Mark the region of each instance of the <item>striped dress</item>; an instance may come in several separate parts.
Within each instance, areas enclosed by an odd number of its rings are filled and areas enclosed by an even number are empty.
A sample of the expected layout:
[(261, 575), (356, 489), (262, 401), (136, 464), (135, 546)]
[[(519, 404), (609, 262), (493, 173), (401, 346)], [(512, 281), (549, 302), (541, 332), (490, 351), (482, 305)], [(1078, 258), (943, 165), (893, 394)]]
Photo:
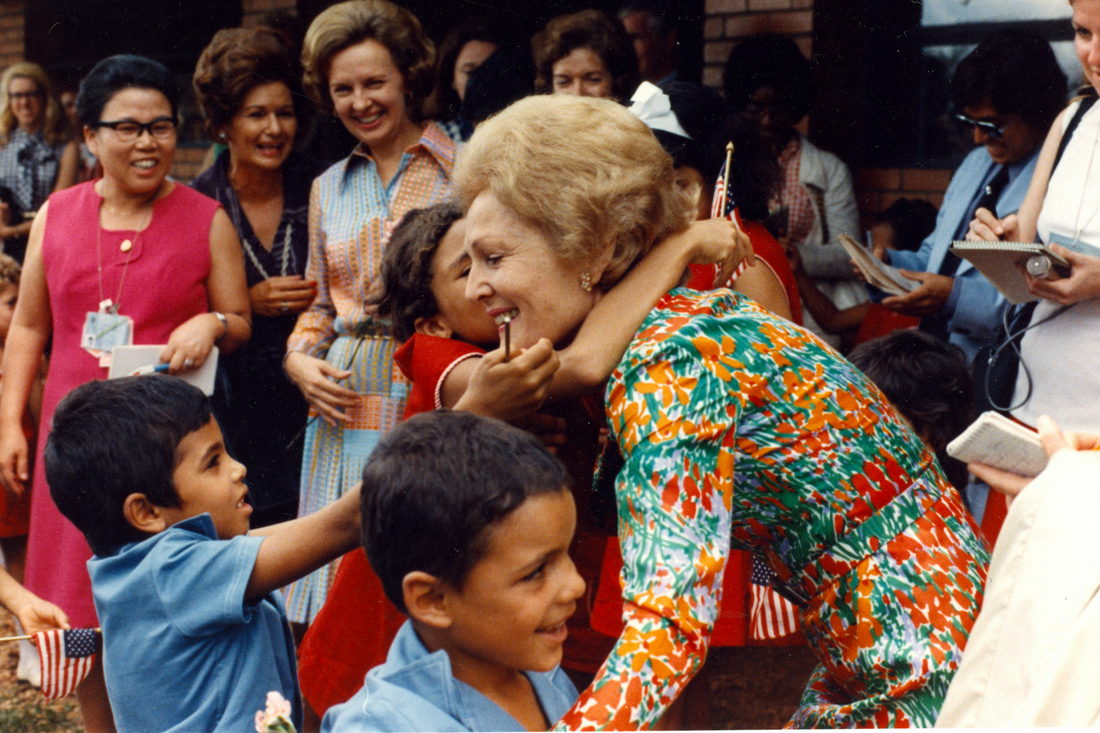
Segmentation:
[[(362, 394), (361, 404), (347, 410), (351, 421), (341, 427), (330, 427), (312, 410), (305, 437), (299, 516), (311, 514), (336, 500), (359, 480), (362, 464), (380, 437), (398, 422), (404, 410), (408, 384), (392, 360), (396, 344), (364, 311), (364, 304), (393, 228), (409, 210), (444, 201), (451, 195), (450, 182), (456, 150), (455, 143), (439, 125), (430, 122), (419, 140), (405, 152), (398, 171), (388, 185), (383, 184), (368, 150), (361, 146), (346, 159), (333, 165), (313, 183), (309, 209), (310, 251), (305, 277), (318, 282), (318, 294), (311, 308), (301, 314), (288, 342), (288, 350), (306, 353), (354, 373), (341, 384)], [(333, 563), (290, 585), (287, 594), (288, 616), (292, 622), (309, 623), (322, 606), (336, 571)]]

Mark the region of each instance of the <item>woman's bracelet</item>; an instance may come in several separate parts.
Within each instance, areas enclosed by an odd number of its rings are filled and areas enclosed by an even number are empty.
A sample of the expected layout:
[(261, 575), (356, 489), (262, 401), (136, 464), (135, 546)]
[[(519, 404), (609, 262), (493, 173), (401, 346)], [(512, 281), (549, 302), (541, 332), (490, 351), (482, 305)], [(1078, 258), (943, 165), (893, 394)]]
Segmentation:
[(211, 312), (219, 321), (223, 328), (223, 333), (216, 338), (215, 337), (215, 341), (219, 340), (225, 336), (228, 332), (228, 320), (226, 315), (220, 312)]

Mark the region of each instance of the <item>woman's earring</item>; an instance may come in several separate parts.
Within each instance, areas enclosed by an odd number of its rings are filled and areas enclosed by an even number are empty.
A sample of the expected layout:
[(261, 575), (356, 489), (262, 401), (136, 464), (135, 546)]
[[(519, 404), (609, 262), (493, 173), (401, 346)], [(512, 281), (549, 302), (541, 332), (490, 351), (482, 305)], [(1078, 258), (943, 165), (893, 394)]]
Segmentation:
[(219, 141), (224, 142), (226, 141), (227, 137), (226, 133), (221, 131), (218, 135), (218, 137)]
[(592, 292), (592, 283), (591, 274), (586, 271), (581, 274), (580, 279), (580, 284), (582, 289), (586, 292)]

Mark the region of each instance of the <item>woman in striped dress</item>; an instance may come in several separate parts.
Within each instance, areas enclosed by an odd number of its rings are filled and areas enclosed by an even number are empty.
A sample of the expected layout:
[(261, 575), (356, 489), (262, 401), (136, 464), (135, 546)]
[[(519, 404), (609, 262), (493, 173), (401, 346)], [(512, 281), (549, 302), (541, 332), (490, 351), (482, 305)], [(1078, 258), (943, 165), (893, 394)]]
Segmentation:
[[(307, 32), (303, 57), (306, 89), (317, 102), (330, 107), (359, 143), (348, 158), (335, 164), (314, 182), (309, 212), (310, 255), (305, 278), (319, 283), (314, 305), (301, 314), (288, 342), (287, 373), (311, 405), (311, 418), (306, 431), (299, 515), (307, 515), (334, 501), (358, 481), (362, 463), (380, 436), (398, 421), (404, 410), (407, 384), (392, 360), (395, 343), (363, 308), (391, 230), (408, 210), (448, 199), (456, 145), (438, 124), (422, 120), (422, 103), (431, 87), (435, 51), (413, 14), (384, 0), (353, 0), (329, 7), (316, 18)], [(323, 605), (336, 568), (330, 565), (291, 585), (287, 597), (290, 621), (307, 625)]]

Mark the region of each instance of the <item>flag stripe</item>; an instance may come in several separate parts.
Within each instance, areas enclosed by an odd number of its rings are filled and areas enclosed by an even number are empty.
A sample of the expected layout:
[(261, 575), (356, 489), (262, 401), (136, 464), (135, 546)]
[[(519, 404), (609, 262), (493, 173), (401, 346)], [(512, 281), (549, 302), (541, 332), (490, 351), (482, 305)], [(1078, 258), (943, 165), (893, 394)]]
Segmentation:
[(41, 661), (42, 683), (42, 693), (48, 700), (70, 695), (90, 671), (94, 663), (96, 631), (91, 629), (81, 629), (63, 630), (58, 629), (34, 634), (34, 641), (39, 650)]

